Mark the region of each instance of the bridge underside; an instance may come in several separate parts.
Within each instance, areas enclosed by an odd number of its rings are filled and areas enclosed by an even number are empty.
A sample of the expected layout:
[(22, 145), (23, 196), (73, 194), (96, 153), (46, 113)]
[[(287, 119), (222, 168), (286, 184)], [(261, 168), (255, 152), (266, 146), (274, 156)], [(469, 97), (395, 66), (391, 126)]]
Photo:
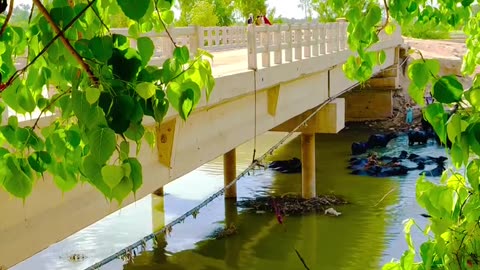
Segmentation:
[[(151, 150), (145, 142), (141, 148), (139, 158), (143, 166), (144, 184), (135, 196), (138, 199), (150, 194), (162, 186), (252, 139), (256, 130), (256, 135), (260, 135), (272, 129), (284, 127), (286, 131), (295, 123), (291, 122), (281, 125), (288, 120), (315, 108), (330, 98), (355, 85), (355, 83), (345, 78), (341, 66), (350, 54), (349, 50), (329, 55), (307, 59), (255, 71), (248, 71), (217, 78), (217, 85), (208, 103), (204, 99), (186, 122), (182, 121), (173, 111), (169, 112), (164, 122), (158, 128), (152, 123), (151, 128), (157, 128), (157, 149)], [(0, 264), (10, 266), (15, 264), (56, 242), (61, 240), (117, 210), (119, 206), (107, 202), (100, 192), (87, 185), (80, 186), (64, 195), (55, 187), (50, 177), (46, 175), (45, 180), (37, 181), (34, 191), (24, 204), (19, 200), (9, 198), (5, 192), (0, 193), (2, 220), (0, 227)], [(337, 133), (344, 126), (344, 120), (362, 111), (357, 105), (363, 102), (359, 97), (360, 93), (353, 93), (344, 96), (322, 110), (311, 125), (315, 132)], [(387, 42), (376, 49), (385, 49), (387, 61), (377, 71), (395, 65), (397, 40)], [(370, 102), (368, 96), (374, 94), (375, 102), (368, 106), (380, 106), (391, 95), (369, 90), (364, 99), (366, 103)], [(135, 201), (132, 196), (125, 201), (124, 205)], [(386, 116), (389, 109), (385, 107), (381, 114)]]

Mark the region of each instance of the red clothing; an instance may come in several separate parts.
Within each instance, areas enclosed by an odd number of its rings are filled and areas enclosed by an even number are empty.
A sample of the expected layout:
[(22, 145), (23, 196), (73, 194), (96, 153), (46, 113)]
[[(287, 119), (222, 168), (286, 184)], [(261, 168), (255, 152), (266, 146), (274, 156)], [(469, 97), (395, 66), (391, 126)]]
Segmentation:
[(266, 16), (262, 17), (264, 18), (264, 23), (267, 25), (273, 25), (271, 23)]

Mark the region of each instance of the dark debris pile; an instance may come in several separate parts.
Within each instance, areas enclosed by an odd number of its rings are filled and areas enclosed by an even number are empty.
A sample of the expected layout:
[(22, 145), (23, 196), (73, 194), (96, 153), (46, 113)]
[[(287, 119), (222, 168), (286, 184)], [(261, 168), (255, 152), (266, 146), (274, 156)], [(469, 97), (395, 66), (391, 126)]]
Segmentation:
[(244, 200), (237, 202), (238, 206), (249, 210), (253, 212), (268, 212), (275, 213), (280, 212), (285, 215), (301, 215), (316, 212), (322, 212), (326, 209), (336, 205), (348, 204), (348, 202), (342, 198), (334, 195), (324, 195), (309, 199), (305, 199), (298, 196), (289, 195), (287, 196), (265, 196)]

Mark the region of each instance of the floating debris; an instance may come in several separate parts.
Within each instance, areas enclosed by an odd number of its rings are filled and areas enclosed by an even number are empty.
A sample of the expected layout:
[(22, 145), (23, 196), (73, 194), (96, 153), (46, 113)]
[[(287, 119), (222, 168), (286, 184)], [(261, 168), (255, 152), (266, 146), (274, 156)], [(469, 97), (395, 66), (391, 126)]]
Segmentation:
[(75, 254), (72, 254), (68, 256), (68, 260), (71, 262), (80, 262), (86, 259), (87, 257), (86, 255), (78, 253), (73, 253)]
[(329, 208), (325, 210), (325, 215), (339, 216), (343, 213), (337, 211), (333, 208)]
[(213, 238), (217, 239), (217, 240), (229, 237), (238, 233), (238, 229), (237, 228), (234, 224), (230, 224), (228, 227), (220, 228), (214, 231), (210, 237)]
[(276, 208), (285, 215), (301, 215), (316, 212), (322, 212), (330, 208), (335, 205), (341, 205), (349, 203), (342, 198), (332, 195), (326, 195), (320, 196), (310, 199), (306, 199), (293, 195), (288, 195), (286, 196), (264, 196), (251, 199), (248, 199), (237, 202), (237, 205), (242, 208), (248, 209), (254, 213), (266, 213), (264, 212), (276, 213)]

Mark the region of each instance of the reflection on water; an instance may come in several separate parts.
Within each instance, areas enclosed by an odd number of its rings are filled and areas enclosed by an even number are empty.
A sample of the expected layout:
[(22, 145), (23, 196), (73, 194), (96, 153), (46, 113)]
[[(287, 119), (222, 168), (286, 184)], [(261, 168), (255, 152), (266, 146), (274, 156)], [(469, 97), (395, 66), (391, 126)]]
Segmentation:
[[(321, 213), (299, 217), (287, 216), (283, 225), (278, 224), (273, 214), (259, 214), (243, 212), (230, 202), (224, 203), (224, 198), (218, 198), (202, 209), (196, 218), (187, 218), (185, 222), (174, 227), (170, 235), (159, 238), (157, 247), (145, 252), (132, 263), (123, 266), (119, 259), (101, 269), (302, 269), (302, 265), (295, 252), (296, 248), (311, 269), (341, 269), (350, 270), (376, 269), (393, 257), (399, 257), (406, 248), (401, 223), (405, 218), (415, 217), (422, 226), (426, 221), (418, 217), (422, 210), (415, 202), (415, 181), (418, 175), (414, 171), (409, 176), (387, 179), (354, 176), (346, 169), (351, 142), (366, 139), (367, 133), (360, 131), (346, 131), (336, 135), (316, 135), (317, 183), (317, 194), (334, 193), (345, 197), (352, 204), (336, 207), (343, 215), (337, 218), (325, 216)], [(171, 221), (196, 205), (223, 186), (222, 159), (219, 158), (177, 181), (166, 186), (164, 198), (150, 196), (57, 244), (13, 269), (81, 269), (145, 235)], [(301, 192), (301, 174), (281, 174), (267, 170), (260, 170), (240, 181), (237, 188), (239, 199), (272, 193), (280, 194)], [(396, 155), (403, 149), (419, 154), (446, 155), (443, 149), (433, 145), (425, 147), (407, 147), (406, 137), (399, 137), (384, 150), (378, 152)], [(295, 156), (300, 158), (300, 139), (296, 138), (275, 153), (274, 159), (289, 159)], [(253, 148), (251, 142), (237, 149), (237, 168), (239, 172), (250, 164)], [(257, 139), (257, 153), (262, 153), (277, 141), (283, 134), (270, 133)], [(216, 241), (211, 235), (214, 231), (224, 227), (224, 223), (235, 224), (239, 233)], [(87, 257), (85, 261), (75, 263), (69, 262), (62, 255), (69, 250), (86, 253)], [(418, 231), (413, 237), (418, 240), (422, 237)], [(385, 199), (381, 200), (387, 192), (391, 192)]]

